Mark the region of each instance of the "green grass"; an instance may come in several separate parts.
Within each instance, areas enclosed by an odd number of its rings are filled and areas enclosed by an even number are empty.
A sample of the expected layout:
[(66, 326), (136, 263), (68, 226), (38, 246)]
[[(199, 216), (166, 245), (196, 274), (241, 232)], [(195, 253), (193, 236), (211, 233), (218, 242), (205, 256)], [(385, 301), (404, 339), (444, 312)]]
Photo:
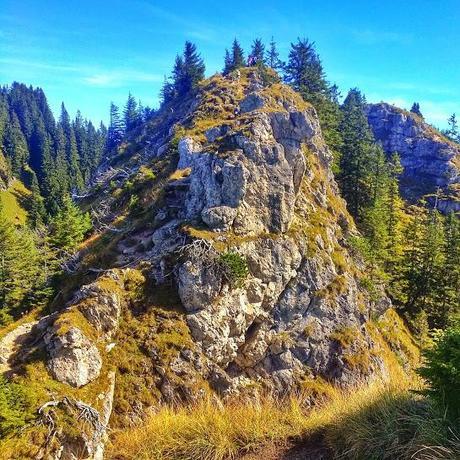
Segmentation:
[(29, 198), (31, 192), (19, 181), (15, 180), (7, 190), (0, 191), (0, 198), (6, 217), (12, 222), (19, 225), (25, 225), (27, 218), (27, 212), (25, 208), (25, 204)]

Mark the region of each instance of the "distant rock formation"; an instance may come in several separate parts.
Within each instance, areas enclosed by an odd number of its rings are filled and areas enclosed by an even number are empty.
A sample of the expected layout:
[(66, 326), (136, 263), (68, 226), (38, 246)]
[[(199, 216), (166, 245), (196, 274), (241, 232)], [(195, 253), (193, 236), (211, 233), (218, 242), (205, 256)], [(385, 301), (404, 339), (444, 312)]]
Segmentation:
[[(386, 103), (368, 104), (368, 120), (377, 141), (381, 143), (387, 155), (396, 151), (400, 156), (404, 171), (401, 182), (401, 190), (405, 199), (413, 202), (425, 196), (443, 212), (460, 212), (460, 145), (452, 142), (414, 113), (406, 111)], [(433, 196), (438, 194), (437, 199)]]

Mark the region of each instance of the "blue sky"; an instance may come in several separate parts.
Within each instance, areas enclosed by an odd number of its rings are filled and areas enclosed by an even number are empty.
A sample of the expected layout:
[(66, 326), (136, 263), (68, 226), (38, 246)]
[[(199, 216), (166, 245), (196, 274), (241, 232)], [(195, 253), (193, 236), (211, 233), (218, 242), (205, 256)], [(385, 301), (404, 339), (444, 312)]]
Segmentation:
[(205, 59), (209, 75), (221, 69), (224, 51), (236, 35), (246, 49), (256, 36), (268, 42), (273, 35), (283, 57), (287, 55), (290, 43), (298, 37), (306, 37), (315, 41), (329, 80), (338, 84), (344, 94), (350, 87), (359, 86), (370, 101), (384, 100), (408, 108), (414, 101), (418, 101), (427, 119), (437, 126), (445, 126), (445, 119), (453, 112), (460, 112), (460, 2), (453, 0), (399, 0), (299, 1), (287, 0), (276, 2), (267, 0), (191, 1), (115, 0), (111, 1), (83, 0), (0, 0), (0, 84), (8, 84), (15, 80), (43, 87), (55, 112), (63, 100), (73, 116), (78, 109), (93, 121), (107, 120), (110, 100), (122, 105), (130, 91), (147, 105), (156, 106), (160, 87), (165, 74), (169, 74), (176, 53), (180, 52), (186, 39), (195, 41)]

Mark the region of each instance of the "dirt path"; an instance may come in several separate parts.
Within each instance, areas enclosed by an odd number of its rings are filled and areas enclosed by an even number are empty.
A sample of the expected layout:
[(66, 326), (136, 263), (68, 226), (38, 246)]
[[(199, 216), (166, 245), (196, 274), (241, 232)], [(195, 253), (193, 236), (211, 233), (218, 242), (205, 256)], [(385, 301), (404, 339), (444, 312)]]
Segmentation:
[(292, 441), (284, 445), (269, 445), (253, 453), (245, 455), (240, 460), (325, 460), (334, 460), (333, 454), (325, 447), (321, 437), (316, 437), (305, 441)]

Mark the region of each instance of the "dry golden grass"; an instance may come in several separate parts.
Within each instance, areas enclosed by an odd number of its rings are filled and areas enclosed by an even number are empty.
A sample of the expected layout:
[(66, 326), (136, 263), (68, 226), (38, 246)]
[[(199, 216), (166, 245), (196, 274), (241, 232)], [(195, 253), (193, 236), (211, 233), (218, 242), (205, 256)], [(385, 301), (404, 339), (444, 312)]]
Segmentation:
[(308, 408), (308, 394), (299, 394), (283, 399), (269, 395), (256, 400), (221, 403), (211, 398), (202, 400), (191, 406), (178, 408), (160, 407), (156, 413), (149, 416), (142, 425), (115, 432), (109, 450), (108, 458), (126, 459), (203, 460), (214, 460), (233, 459), (269, 444), (282, 444), (291, 439), (308, 437), (333, 425), (343, 418), (362, 411), (387, 395), (401, 394), (407, 390), (409, 383), (402, 381), (397, 389), (379, 382), (350, 391), (342, 391), (331, 387), (327, 399), (312, 409)]

